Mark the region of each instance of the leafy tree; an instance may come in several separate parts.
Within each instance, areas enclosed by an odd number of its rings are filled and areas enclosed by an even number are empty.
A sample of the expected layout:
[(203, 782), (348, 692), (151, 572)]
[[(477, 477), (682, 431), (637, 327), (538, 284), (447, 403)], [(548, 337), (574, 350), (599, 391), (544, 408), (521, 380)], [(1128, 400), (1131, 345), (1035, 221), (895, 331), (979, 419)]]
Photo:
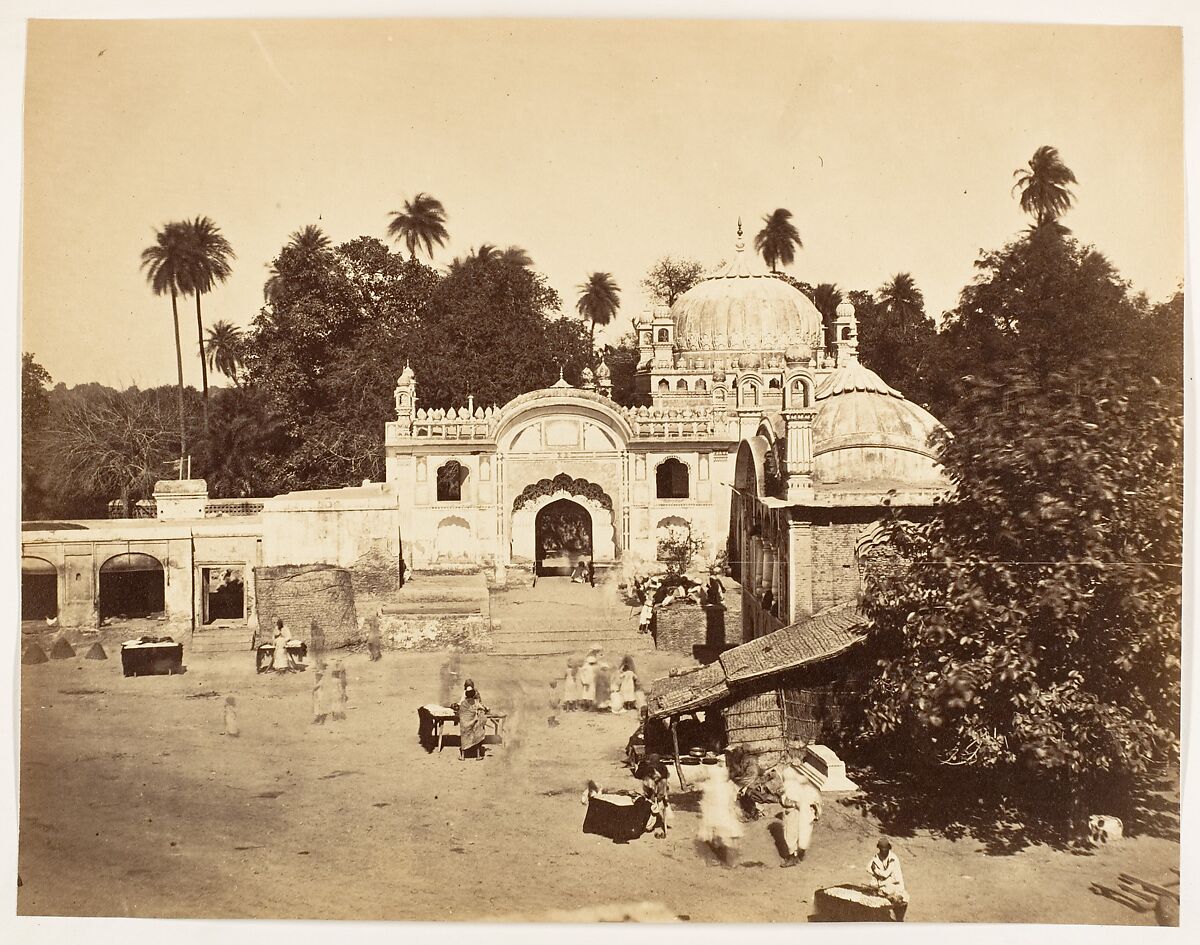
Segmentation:
[(291, 484), (278, 475), (280, 466), (275, 457), (286, 454), (288, 444), (285, 425), (263, 392), (255, 389), (234, 388), (217, 391), (213, 399), (211, 428), (201, 445), (201, 457), (210, 495), (225, 498), (243, 498), (276, 494), (289, 488)]
[(242, 366), (242, 353), (244, 341), (240, 327), (220, 319), (209, 329), (206, 354), (209, 367), (230, 378), (236, 387), (240, 386), (238, 374)]
[[(308, 258), (320, 258), (327, 255), (332, 248), (330, 240), (318, 226), (310, 224), (290, 235), (289, 242), (285, 248), (293, 257)], [(276, 294), (280, 291), (286, 276), (277, 269), (279, 258), (271, 266), (268, 278), (264, 285), (264, 301), (271, 302), (276, 301)]]
[(772, 272), (777, 272), (777, 263), (788, 267), (794, 262), (796, 249), (804, 248), (799, 232), (791, 220), (793, 215), (788, 209), (778, 208), (770, 214), (763, 217), (764, 226), (754, 238), (755, 249), (760, 253)]
[(589, 322), (589, 342), (594, 343), (594, 332), (597, 324), (605, 325), (612, 321), (620, 305), (620, 289), (610, 273), (602, 272), (593, 272), (586, 281), (578, 286), (579, 294), (576, 304), (576, 310), (584, 320)]
[(640, 284), (649, 297), (666, 306), (673, 306), (677, 298), (704, 278), (704, 269), (701, 263), (693, 259), (664, 256), (655, 263)]
[(223, 283), (232, 272), (230, 262), (235, 256), (232, 246), (209, 217), (203, 216), (183, 223), (186, 233), (188, 248), (186, 272), (186, 283), (188, 291), (195, 296), (199, 351), (202, 375), (204, 422), (206, 430), (208, 422), (208, 360), (205, 353), (201, 303), (201, 296), (211, 290), (215, 284)]
[(445, 209), (439, 200), (423, 192), (418, 194), (410, 201), (405, 201), (402, 211), (392, 211), (387, 231), (388, 236), (404, 244), (411, 258), (415, 260), (417, 247), (424, 247), (425, 254), (432, 259), (433, 245), (443, 246), (448, 238)]
[(933, 773), (980, 772), (997, 793), (1018, 791), (1032, 807), (1039, 796), (1052, 802), (1047, 816), (1069, 823), (1085, 813), (1082, 801), (1122, 796), (1116, 789), (1177, 750), (1180, 719), (1180, 628), (1182, 529), (1182, 392), (1143, 374), (1138, 357), (1120, 349), (1070, 363), (1048, 377), (1016, 358), (1006, 363), (1003, 379), (975, 378), (945, 418), (956, 434), (938, 444), (954, 493), (926, 526), (893, 525), (897, 545), (914, 563), (905, 575), (873, 579), (864, 605), (883, 658), (881, 673), (870, 687), (866, 737), (887, 742), (893, 757), (907, 756)]
[(470, 394), (478, 405), (501, 404), (523, 392), (550, 385), (558, 379), (558, 367), (561, 363), (569, 379), (577, 383), (580, 369), (591, 361), (590, 348), (580, 322), (553, 317), (560, 307), (559, 297), (540, 274), (496, 260), (486, 260), (449, 273), (441, 280), (425, 308), (405, 352), (416, 374), (421, 401), (431, 407), (463, 405)]
[(639, 391), (636, 384), (636, 371), (640, 355), (636, 335), (632, 332), (626, 332), (615, 345), (606, 346), (604, 358), (611, 372), (612, 398), (615, 402), (624, 406), (636, 406), (649, 405), (651, 399)]
[[(1025, 168), (1018, 168), (1013, 174), (1017, 179), (1012, 191), (1020, 190), (1020, 206), (1023, 211), (1034, 216), (1036, 228), (1055, 221), (1073, 204), (1074, 196), (1067, 185), (1078, 183), (1074, 174), (1061, 159), (1056, 148), (1049, 146), (1042, 146), (1037, 149)], [(1065, 227), (1057, 226), (1059, 233), (1066, 233)]]
[(38, 438), (43, 432), (51, 409), (50, 393), (48, 387), (52, 380), (51, 375), (35, 358), (33, 354), (27, 352), (22, 355), (21, 423), (22, 475), (22, 516), (27, 519), (32, 518), (42, 503), (42, 484), (39, 479), (39, 468), (36, 446)]
[(61, 491), (91, 502), (99, 513), (110, 496), (118, 495), (128, 518), (136, 500), (151, 496), (156, 481), (168, 477), (172, 459), (173, 435), (169, 397), (150, 392), (106, 390), (102, 395), (70, 398), (55, 413), (45, 440), (53, 446), (56, 478)]
[(177, 299), (179, 294), (185, 294), (189, 291), (191, 240), (188, 226), (184, 223), (172, 222), (155, 231), (155, 243), (142, 251), (140, 267), (146, 270), (147, 280), (155, 295), (169, 294), (171, 299), (177, 358), (180, 463), (184, 462), (186, 454), (186, 425), (182, 360)]

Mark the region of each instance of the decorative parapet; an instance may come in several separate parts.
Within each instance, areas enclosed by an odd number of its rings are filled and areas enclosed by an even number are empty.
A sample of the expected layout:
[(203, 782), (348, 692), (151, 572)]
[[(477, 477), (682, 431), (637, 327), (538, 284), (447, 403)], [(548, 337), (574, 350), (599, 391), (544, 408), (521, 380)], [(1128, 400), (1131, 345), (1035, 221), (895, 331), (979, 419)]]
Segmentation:
[(623, 411), (638, 438), (655, 439), (710, 439), (723, 438), (725, 425), (722, 417), (718, 419), (718, 412), (709, 406), (677, 407), (649, 407), (624, 408)]
[(498, 411), (493, 405), (486, 408), (469, 406), (456, 408), (417, 409), (412, 422), (411, 436), (426, 438), (467, 439), (488, 439), (493, 435), (495, 418)]

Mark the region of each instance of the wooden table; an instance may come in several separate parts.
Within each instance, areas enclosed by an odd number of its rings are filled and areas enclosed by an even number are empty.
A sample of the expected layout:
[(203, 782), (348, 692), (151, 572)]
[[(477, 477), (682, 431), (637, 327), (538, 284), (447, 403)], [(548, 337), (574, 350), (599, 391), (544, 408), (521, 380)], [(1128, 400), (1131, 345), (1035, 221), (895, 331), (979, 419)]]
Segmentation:
[[(438, 751), (442, 751), (444, 735), (444, 727), (447, 723), (458, 726), (457, 712), (449, 707), (432, 704), (423, 706), (433, 720), (434, 732), (438, 742)], [(489, 711), (485, 720), (485, 731), (489, 724), (499, 741), (503, 745), (503, 734), (507, 714)]]
[(142, 643), (139, 639), (123, 642), (121, 648), (122, 671), (124, 676), (161, 675), (172, 675), (182, 672), (183, 645), (179, 643), (163, 641)]

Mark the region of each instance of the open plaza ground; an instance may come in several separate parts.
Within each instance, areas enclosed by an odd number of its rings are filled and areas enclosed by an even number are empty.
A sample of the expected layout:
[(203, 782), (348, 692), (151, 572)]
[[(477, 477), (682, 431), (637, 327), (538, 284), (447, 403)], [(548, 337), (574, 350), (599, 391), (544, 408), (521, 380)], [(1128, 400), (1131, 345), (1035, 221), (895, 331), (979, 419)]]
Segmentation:
[[(665, 841), (648, 835), (625, 845), (582, 833), (586, 781), (623, 789), (637, 786), (624, 764), (624, 746), (638, 723), (634, 715), (563, 713), (557, 727), (547, 725), (548, 680), (561, 676), (563, 658), (460, 655), (460, 673), (474, 679), (489, 707), (508, 714), (506, 737), (482, 762), (461, 762), (452, 736), (443, 751), (427, 754), (417, 742), (417, 706), (438, 700), (448, 654), (387, 652), (376, 664), (359, 652), (338, 653), (348, 673), (349, 709), (346, 721), (312, 724), (311, 673), (255, 675), (252, 654), (188, 655), (183, 675), (123, 678), (117, 652), (106, 661), (79, 657), (22, 667), (21, 790), (18, 910), (21, 914), (168, 917), (230, 917), (422, 920), (538, 919), (553, 911), (650, 901), (694, 922), (804, 922), (812, 912), (814, 890), (839, 882), (863, 882), (880, 826), (853, 806), (829, 797), (808, 856), (798, 869), (780, 869), (776, 841), (778, 807), (746, 826), (739, 868), (716, 866), (696, 840), (699, 794), (693, 783), (681, 792), (672, 774), (674, 819)], [(1115, 886), (1120, 871), (1163, 882), (1180, 860), (1178, 843), (1145, 835), (1084, 855), (1034, 845), (1011, 855), (986, 854), (979, 841), (919, 833), (894, 838), (912, 900), (907, 921), (1153, 924), (1154, 919), (1092, 893), (1092, 882)], [(680, 662), (678, 655), (640, 653), (638, 671), (647, 682)], [(223, 735), (225, 696), (236, 697), (240, 737)], [(543, 600), (547, 625), (563, 618)]]

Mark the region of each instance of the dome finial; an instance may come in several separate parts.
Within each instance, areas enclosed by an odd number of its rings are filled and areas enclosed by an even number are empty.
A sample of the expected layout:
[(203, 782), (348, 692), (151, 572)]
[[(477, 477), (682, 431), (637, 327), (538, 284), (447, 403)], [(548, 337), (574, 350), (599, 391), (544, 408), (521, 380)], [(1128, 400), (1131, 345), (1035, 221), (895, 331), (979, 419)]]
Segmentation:
[(745, 246), (743, 235), (742, 222), (739, 214), (738, 220), (737, 233), (737, 238), (735, 242), (735, 248), (736, 252), (740, 253), (744, 252)]

